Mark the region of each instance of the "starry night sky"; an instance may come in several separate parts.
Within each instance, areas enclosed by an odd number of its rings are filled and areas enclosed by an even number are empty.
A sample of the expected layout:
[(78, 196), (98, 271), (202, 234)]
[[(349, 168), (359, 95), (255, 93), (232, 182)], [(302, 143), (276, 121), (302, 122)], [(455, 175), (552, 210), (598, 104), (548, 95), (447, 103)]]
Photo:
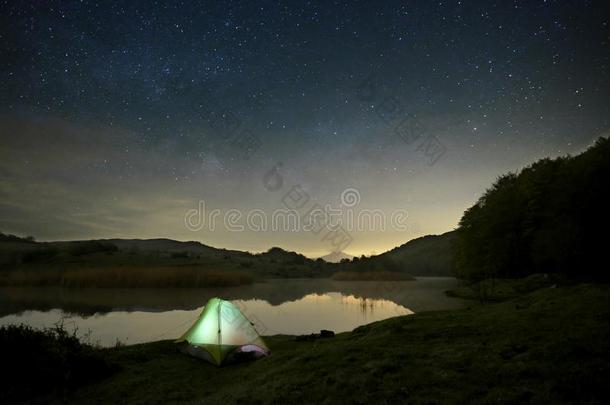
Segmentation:
[[(283, 196), (297, 184), (316, 202), (338, 206), (344, 189), (356, 189), (360, 196), (358, 208), (408, 212), (407, 230), (354, 231), (348, 254), (379, 253), (421, 235), (453, 230), (462, 214), (501, 173), (518, 170), (538, 158), (580, 152), (598, 137), (607, 134), (610, 100), (610, 22), (603, 1), (355, 1), (347, 2), (275, 1), (170, 2), (154, 1), (82, 1), (2, 1), (0, 7), (0, 230), (45, 240), (114, 237), (164, 237), (198, 241), (218, 247), (260, 251), (276, 245), (315, 256), (334, 250), (312, 232), (233, 232), (223, 229), (191, 231), (185, 225), (185, 214), (204, 200), (207, 209), (272, 211), (283, 208)], [(277, 168), (283, 186), (269, 187), (269, 172)], [(435, 154), (424, 145), (432, 138)]]

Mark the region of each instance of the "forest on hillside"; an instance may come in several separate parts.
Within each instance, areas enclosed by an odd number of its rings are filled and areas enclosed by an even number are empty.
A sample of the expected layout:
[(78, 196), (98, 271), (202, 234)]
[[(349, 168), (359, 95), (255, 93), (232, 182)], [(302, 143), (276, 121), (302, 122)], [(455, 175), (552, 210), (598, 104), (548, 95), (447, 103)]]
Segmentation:
[(556, 273), (573, 278), (589, 280), (606, 280), (610, 278), (604, 261), (607, 257), (605, 234), (608, 230), (610, 201), (608, 187), (610, 176), (610, 139), (600, 137), (593, 145), (580, 155), (541, 159), (517, 173), (509, 173), (500, 177), (473, 206), (466, 210), (460, 221), (453, 246), (456, 276), (474, 281), (492, 278), (516, 278), (535, 273)]

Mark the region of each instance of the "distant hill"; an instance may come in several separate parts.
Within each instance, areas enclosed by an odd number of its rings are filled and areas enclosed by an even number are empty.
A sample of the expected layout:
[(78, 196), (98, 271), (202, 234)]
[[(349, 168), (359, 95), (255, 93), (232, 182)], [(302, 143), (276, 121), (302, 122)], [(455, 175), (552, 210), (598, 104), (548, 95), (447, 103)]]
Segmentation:
[(361, 259), (355, 257), (350, 263), (345, 264), (346, 270), (357, 271), (398, 271), (405, 272), (414, 276), (452, 276), (453, 274), (451, 245), (455, 237), (455, 231), (451, 231), (440, 235), (430, 235), (414, 239), (402, 245), (382, 254)]
[(186, 241), (186, 242), (163, 238), (159, 238), (155, 239), (104, 239), (99, 241), (111, 243), (121, 250), (131, 250), (135, 249), (143, 251), (155, 251), (178, 252), (185, 252), (203, 254), (215, 254), (221, 252), (226, 252), (226, 250), (212, 247), (196, 241)]
[(0, 243), (4, 242), (5, 243), (24, 243), (28, 244), (35, 243), (35, 242), (34, 238), (30, 236), (25, 238), (10, 234), (5, 234), (1, 232), (0, 233)]
[(164, 238), (150, 239), (107, 239), (72, 241), (36, 242), (31, 238), (22, 238), (12, 235), (0, 235), (0, 271), (23, 270), (47, 270), (59, 272), (75, 270), (128, 268), (133, 270), (142, 269), (162, 268), (172, 271), (181, 268), (190, 268), (206, 271), (235, 271), (246, 272), (258, 278), (283, 278), (328, 277), (340, 270), (371, 272), (376, 271), (402, 272), (418, 276), (440, 276), (451, 275), (449, 248), (453, 232), (438, 236), (428, 236), (416, 239), (380, 255), (367, 258), (355, 258), (342, 252), (334, 252), (315, 260), (306, 257), (302, 254), (274, 247), (263, 253), (253, 254), (248, 252), (216, 248), (194, 241), (178, 241)]
[[(108, 279), (115, 274), (132, 274), (132, 280), (139, 271), (149, 270), (148, 274), (159, 273), (159, 278), (164, 277), (163, 272), (167, 274), (180, 274), (192, 269), (192, 278), (198, 279), (197, 272), (208, 272), (218, 273), (235, 272), (234, 275), (245, 274), (250, 275), (250, 279), (330, 277), (335, 269), (332, 264), (310, 259), (301, 254), (274, 247), (263, 253), (257, 254), (241, 251), (216, 248), (194, 241), (185, 242), (168, 239), (109, 239), (47, 242), (36, 242), (31, 238), (20, 238), (16, 236), (0, 234), (0, 284), (7, 285), (19, 281), (17, 276), (9, 280), (8, 273), (17, 270), (32, 271), (41, 275), (46, 274), (48, 278), (55, 273), (54, 280), (48, 280), (41, 276), (35, 282), (51, 284), (61, 282), (64, 273), (92, 269), (108, 271)], [(185, 277), (182, 284), (187, 285), (191, 280)]]
[(206, 267), (247, 269), (265, 276), (278, 277), (318, 277), (339, 270), (331, 266), (346, 259), (350, 262), (341, 266), (350, 266), (349, 270), (372, 270), (403, 271), (415, 276), (444, 276), (453, 274), (450, 263), (450, 244), (453, 238), (453, 231), (442, 235), (430, 235), (412, 240), (385, 253), (367, 258), (356, 258), (343, 252), (333, 252), (316, 260), (310, 259), (299, 253), (274, 247), (263, 253), (253, 254), (246, 252), (212, 247), (196, 241), (178, 241), (164, 238), (148, 239), (109, 239), (47, 242), (36, 242), (31, 238), (22, 238), (12, 235), (0, 234), (0, 268), (14, 269), (24, 266), (58, 266), (103, 267), (107, 265), (119, 265), (123, 263), (138, 266), (196, 265)]
[(333, 263), (338, 263), (342, 260), (345, 259), (352, 260), (354, 256), (347, 254), (343, 252), (339, 252), (335, 251), (321, 257), (320, 258), (326, 262)]
[(388, 257), (401, 265), (409, 274), (417, 276), (453, 276), (451, 244), (455, 238), (455, 231), (451, 231), (440, 235), (429, 235), (414, 239), (388, 252), (379, 255), (381, 258)]
[(268, 260), (273, 263), (280, 263), (296, 265), (310, 264), (314, 261), (310, 259), (301, 254), (291, 251), (287, 251), (281, 248), (277, 247), (272, 247), (266, 252), (256, 255), (256, 257), (262, 258)]

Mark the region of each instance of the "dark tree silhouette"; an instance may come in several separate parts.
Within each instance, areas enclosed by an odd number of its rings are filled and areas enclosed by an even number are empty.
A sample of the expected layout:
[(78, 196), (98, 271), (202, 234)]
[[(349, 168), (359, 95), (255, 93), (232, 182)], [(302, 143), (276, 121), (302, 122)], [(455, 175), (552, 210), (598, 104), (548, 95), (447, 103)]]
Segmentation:
[(601, 137), (594, 145), (578, 156), (539, 160), (517, 174), (511, 173), (500, 177), (485, 193), (474, 206), (466, 210), (460, 222), (453, 248), (457, 276), (475, 281), (497, 277), (503, 278), (520, 277), (535, 273), (560, 273), (571, 277), (590, 279), (609, 279), (609, 275), (602, 263), (607, 256), (604, 251), (604, 236), (608, 229), (610, 201), (608, 190), (608, 182), (610, 178), (610, 140)]

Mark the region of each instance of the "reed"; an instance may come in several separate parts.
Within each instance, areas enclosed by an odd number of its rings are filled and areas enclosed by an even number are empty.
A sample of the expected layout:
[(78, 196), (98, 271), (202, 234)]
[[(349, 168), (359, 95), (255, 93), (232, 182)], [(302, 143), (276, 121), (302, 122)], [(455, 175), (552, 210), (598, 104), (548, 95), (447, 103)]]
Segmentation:
[(132, 288), (141, 287), (219, 287), (251, 284), (255, 278), (249, 273), (241, 271), (204, 270), (193, 267), (155, 267), (151, 268), (141, 267), (112, 267), (108, 268), (94, 268), (71, 270), (12, 271), (0, 274), (0, 285), (7, 286), (50, 286), (75, 287), (128, 287)]
[(414, 280), (414, 277), (406, 273), (402, 272), (380, 271), (339, 271), (332, 275), (332, 280), (345, 281), (405, 281)]

